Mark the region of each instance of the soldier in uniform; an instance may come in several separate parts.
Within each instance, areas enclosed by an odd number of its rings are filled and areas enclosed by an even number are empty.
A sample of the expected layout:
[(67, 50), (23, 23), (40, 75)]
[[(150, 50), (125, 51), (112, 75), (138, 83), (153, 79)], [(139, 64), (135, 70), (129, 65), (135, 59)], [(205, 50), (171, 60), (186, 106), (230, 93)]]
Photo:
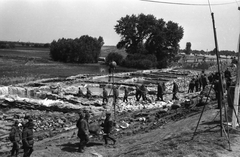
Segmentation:
[(135, 93), (136, 101), (139, 101), (141, 97), (141, 91), (138, 85), (136, 85), (136, 92)]
[(14, 124), (11, 129), (9, 136), (9, 138), (13, 145), (12, 148), (11, 152), (11, 156), (14, 156), (14, 153), (16, 157), (17, 157), (19, 152), (20, 146), (20, 142), (22, 138), (21, 131), (19, 127), (19, 122), (16, 120), (14, 123)]
[(84, 149), (89, 140), (89, 133), (87, 121), (86, 122), (85, 116), (83, 112), (80, 112), (79, 114), (79, 118), (76, 125), (78, 129), (78, 136), (80, 139), (79, 147), (78, 151), (82, 153), (84, 152)]
[(161, 84), (159, 83), (158, 82), (157, 91), (157, 99), (158, 101), (160, 97), (161, 101), (165, 101), (163, 99), (163, 88)]
[(145, 85), (143, 83), (140, 88), (141, 94), (143, 101), (146, 101), (147, 99), (146, 94), (147, 96), (147, 89)]
[(104, 121), (101, 125), (103, 128), (104, 133), (103, 137), (105, 141), (105, 145), (109, 144), (108, 143), (108, 139), (112, 140), (114, 145), (116, 142), (116, 140), (112, 137), (110, 135), (114, 124), (112, 120), (111, 119), (111, 113), (107, 112), (106, 115), (106, 117)]
[(103, 104), (105, 104), (105, 102), (108, 103), (108, 93), (106, 89), (105, 88), (104, 86), (103, 91)]
[(173, 85), (173, 96), (172, 100), (178, 100), (178, 98), (176, 96), (177, 92), (179, 91), (178, 86), (176, 82), (174, 82)]
[(128, 102), (128, 95), (129, 91), (128, 91), (127, 87), (124, 87), (124, 93), (123, 102), (126, 102), (124, 101)]
[(119, 92), (116, 86), (113, 86), (113, 95), (114, 103), (118, 103), (117, 102), (119, 96)]
[(84, 95), (83, 92), (79, 86), (77, 95), (80, 97), (82, 97)]
[(23, 157), (30, 157), (31, 153), (32, 155), (33, 149), (34, 140), (33, 137), (33, 128), (34, 126), (33, 119), (28, 116), (24, 118), (28, 119), (28, 121), (24, 126), (22, 134), (22, 141), (23, 145), (24, 153)]
[(87, 91), (86, 96), (88, 99), (92, 97), (92, 93), (88, 87), (87, 86)]

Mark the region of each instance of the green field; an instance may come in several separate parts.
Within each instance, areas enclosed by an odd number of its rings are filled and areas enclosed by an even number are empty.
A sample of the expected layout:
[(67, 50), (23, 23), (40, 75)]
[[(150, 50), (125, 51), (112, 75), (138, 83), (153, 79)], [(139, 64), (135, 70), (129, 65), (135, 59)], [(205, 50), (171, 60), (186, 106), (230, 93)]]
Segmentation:
[[(0, 49), (0, 85), (7, 85), (19, 83), (45, 78), (53, 78), (58, 77), (63, 78), (80, 74), (107, 74), (108, 71), (106, 66), (102, 64), (81, 64), (63, 63), (52, 61), (49, 55), (49, 49), (30, 48), (26, 49), (18, 48), (13, 49)], [(103, 46), (100, 57), (106, 57), (108, 53), (112, 52), (123, 53), (123, 55), (127, 55), (124, 51), (116, 49), (115, 46)], [(124, 71), (129, 71), (129, 69), (119, 68), (117, 72)], [(105, 71), (101, 70), (105, 68)]]

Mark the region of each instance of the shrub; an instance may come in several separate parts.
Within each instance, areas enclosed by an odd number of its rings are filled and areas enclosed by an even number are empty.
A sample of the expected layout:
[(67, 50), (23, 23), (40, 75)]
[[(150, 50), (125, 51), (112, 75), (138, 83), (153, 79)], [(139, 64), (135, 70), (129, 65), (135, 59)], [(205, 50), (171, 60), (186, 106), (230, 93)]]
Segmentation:
[(62, 38), (57, 41), (54, 40), (51, 44), (50, 49), (50, 56), (53, 60), (57, 61), (66, 62), (85, 63), (96, 63), (98, 60), (102, 45), (104, 44), (103, 39), (102, 37), (96, 38), (91, 37), (87, 35), (85, 35), (78, 38), (74, 39), (66, 39)]
[(114, 61), (118, 64), (116, 65), (121, 65), (123, 60), (123, 56), (121, 54), (112, 52), (113, 53), (109, 53), (106, 58), (106, 63), (108, 63), (112, 61)]
[(148, 69), (156, 67), (157, 63), (157, 58), (153, 55), (136, 54), (129, 54), (124, 60), (122, 63), (122, 67), (123, 66), (130, 68), (144, 69)]

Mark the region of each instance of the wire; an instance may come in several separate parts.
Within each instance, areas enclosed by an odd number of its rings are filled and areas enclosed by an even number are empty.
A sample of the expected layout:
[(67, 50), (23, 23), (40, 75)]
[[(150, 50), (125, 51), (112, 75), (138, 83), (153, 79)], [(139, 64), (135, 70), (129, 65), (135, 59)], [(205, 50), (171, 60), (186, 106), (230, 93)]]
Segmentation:
[(210, 5), (210, 0), (208, 0), (209, 7), (210, 11), (210, 13), (212, 13), (211, 4)]
[[(181, 5), (196, 6), (207, 6), (210, 4), (202, 3), (182, 3), (170, 2), (162, 1), (148, 0), (139, 0), (142, 1), (150, 2), (157, 3), (167, 4), (176, 5)], [(239, 4), (237, 3), (240, 2), (240, 1), (235, 0), (235, 2), (222, 3), (218, 3), (212, 4), (210, 5), (227, 5), (235, 3)]]

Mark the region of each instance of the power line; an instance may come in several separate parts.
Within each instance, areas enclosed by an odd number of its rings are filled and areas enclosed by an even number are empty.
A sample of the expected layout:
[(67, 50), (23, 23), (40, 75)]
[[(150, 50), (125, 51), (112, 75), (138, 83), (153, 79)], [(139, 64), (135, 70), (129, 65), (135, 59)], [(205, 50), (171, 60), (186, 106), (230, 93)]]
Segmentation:
[[(210, 4), (206, 3), (184, 3), (170, 2), (162, 1), (148, 0), (139, 0), (142, 1), (150, 2), (157, 3), (166, 4), (177, 5), (181, 5), (196, 6), (207, 6)], [(215, 5), (227, 5), (236, 3), (240, 2), (240, 1), (235, 0), (235, 2), (231, 2), (221, 3), (217, 3), (211, 4), (212, 6)]]

